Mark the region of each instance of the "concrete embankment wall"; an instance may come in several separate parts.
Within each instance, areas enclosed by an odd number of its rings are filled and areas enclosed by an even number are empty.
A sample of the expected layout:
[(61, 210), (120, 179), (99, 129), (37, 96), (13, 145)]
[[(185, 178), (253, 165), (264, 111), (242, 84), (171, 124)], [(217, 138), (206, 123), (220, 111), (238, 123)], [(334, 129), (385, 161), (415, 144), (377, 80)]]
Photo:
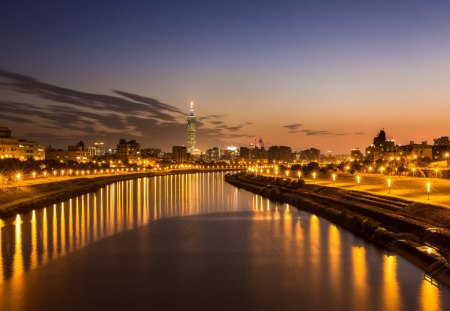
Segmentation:
[[(450, 244), (449, 235), (445, 227), (442, 232), (431, 233), (426, 229), (431, 226), (442, 225), (441, 222), (425, 221), (416, 215), (405, 216), (405, 211), (411, 202), (397, 199), (389, 200), (383, 197), (369, 196), (363, 193), (357, 193), (337, 188), (320, 189), (320, 186), (305, 185), (301, 182), (286, 182), (278, 178), (257, 177), (243, 173), (226, 176), (226, 180), (231, 184), (278, 202), (288, 203), (300, 209), (316, 214), (333, 222), (365, 238), (380, 246), (385, 247), (399, 254), (419, 267), (431, 276), (450, 287), (450, 267), (445, 259), (448, 255)], [(434, 253), (430, 254), (423, 250), (432, 245), (441, 252), (440, 256)]]

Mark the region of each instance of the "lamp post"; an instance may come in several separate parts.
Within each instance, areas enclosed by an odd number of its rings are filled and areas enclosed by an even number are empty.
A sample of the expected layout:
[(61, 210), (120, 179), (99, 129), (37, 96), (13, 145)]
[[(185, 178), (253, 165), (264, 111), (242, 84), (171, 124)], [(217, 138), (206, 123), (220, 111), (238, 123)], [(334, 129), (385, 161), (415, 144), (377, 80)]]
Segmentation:
[(391, 185), (391, 180), (390, 177), (387, 181), (388, 187), (388, 192), (390, 195)]
[(18, 187), (20, 187), (20, 183), (21, 175), (20, 173), (17, 173), (16, 176)]
[(427, 200), (431, 199), (430, 198), (431, 183), (429, 182), (427, 182)]

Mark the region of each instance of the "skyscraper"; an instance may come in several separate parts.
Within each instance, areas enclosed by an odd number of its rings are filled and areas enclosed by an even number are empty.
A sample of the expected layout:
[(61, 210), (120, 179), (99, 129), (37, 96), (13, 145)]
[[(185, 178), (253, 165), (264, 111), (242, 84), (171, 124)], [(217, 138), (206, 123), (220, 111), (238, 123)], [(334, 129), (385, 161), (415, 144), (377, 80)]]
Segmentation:
[(194, 112), (193, 102), (191, 102), (190, 105), (190, 109), (188, 117), (188, 139), (187, 144), (188, 148), (187, 152), (193, 154), (196, 149), (196, 118)]

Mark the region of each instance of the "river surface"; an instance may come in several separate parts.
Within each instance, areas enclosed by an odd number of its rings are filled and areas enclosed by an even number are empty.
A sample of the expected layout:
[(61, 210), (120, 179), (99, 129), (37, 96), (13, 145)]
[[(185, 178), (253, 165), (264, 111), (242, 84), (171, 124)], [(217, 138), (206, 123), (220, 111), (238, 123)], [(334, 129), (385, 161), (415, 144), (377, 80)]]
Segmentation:
[(1, 247), (0, 270), (0, 310), (169, 310), (190, 309), (227, 310), (235, 309), (258, 310), (405, 310), (450, 311), (450, 292), (447, 286), (426, 280), (423, 272), (396, 254), (377, 247), (328, 221), (285, 204), (278, 204), (225, 183), (223, 172), (164, 176), (119, 182), (105, 187), (99, 191), (1, 221), (0, 243)]

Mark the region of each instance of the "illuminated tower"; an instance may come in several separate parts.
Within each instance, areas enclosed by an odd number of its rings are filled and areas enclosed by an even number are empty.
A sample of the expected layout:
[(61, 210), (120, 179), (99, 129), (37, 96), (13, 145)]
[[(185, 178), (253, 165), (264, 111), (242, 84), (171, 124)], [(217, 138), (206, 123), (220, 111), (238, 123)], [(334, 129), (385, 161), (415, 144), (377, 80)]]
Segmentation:
[(193, 154), (195, 149), (196, 149), (196, 118), (194, 112), (193, 102), (191, 102), (190, 105), (190, 109), (188, 117), (188, 133), (187, 148), (188, 153), (189, 153)]

